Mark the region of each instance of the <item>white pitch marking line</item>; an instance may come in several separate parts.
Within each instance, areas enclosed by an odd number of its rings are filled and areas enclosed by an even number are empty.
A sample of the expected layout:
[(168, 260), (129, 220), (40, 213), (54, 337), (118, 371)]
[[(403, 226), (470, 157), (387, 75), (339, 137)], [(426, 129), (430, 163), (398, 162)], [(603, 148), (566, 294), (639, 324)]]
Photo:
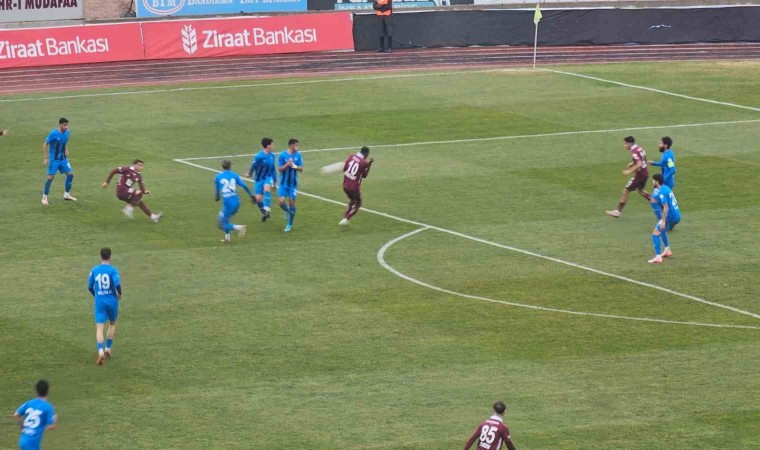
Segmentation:
[(541, 69), (548, 72), (583, 78), (621, 86), (648, 91), (682, 98), (691, 100), (732, 107), (750, 110), (760, 112), (760, 108), (709, 99), (686, 95), (649, 87), (625, 83), (577, 73), (551, 69)]
[[(600, 270), (579, 264), (553, 257), (479, 238), (451, 230), (407, 219), (371, 209), (362, 208), (363, 211), (401, 222), (407, 223), (421, 227), (438, 231), (491, 246), (550, 261), (630, 283), (653, 289), (708, 305), (732, 311), (736, 313), (760, 319), (760, 315), (752, 312), (710, 301), (688, 294), (682, 293), (657, 285), (636, 280), (631, 278)], [(300, 195), (343, 206), (346, 203), (298, 190)], [(221, 171), (187, 161), (183, 159), (173, 159), (177, 162), (217, 173)], [(253, 182), (250, 178), (243, 179)]]
[(592, 313), (570, 310), (559, 309), (499, 300), (468, 294), (458, 292), (436, 286), (419, 280), (400, 272), (388, 264), (385, 260), (385, 254), (390, 247), (407, 238), (433, 228), (427, 227), (422, 227), (395, 238), (383, 245), (379, 250), (376, 257), (379, 264), (384, 268), (396, 276), (413, 283), (426, 288), (451, 295), (493, 303), (536, 310), (548, 312), (560, 313), (581, 316), (585, 316), (648, 322), (708, 327), (721, 328), (727, 328), (750, 329), (760, 330), (760, 327), (743, 325), (719, 324), (658, 319), (626, 316), (598, 313)]
[[(500, 136), (480, 138), (472, 138), (451, 140), (427, 141), (393, 144), (368, 144), (369, 147), (376, 148), (392, 148), (416, 146), (435, 145), (465, 143), (491, 141), (519, 139), (588, 134), (599, 134), (615, 132), (646, 130), (654, 129), (681, 128), (705, 126), (737, 124), (754, 123), (760, 123), (760, 119), (747, 119), (749, 120), (726, 121), (671, 125), (635, 127), (612, 129), (572, 131), (537, 134)], [(256, 154), (240, 154), (234, 155), (182, 158), (183, 161), (203, 160), (254, 156)], [(302, 153), (311, 153), (337, 151), (357, 150), (361, 145), (356, 146), (305, 150), (299, 151)]]
[[(538, 72), (542, 71), (528, 68), (499, 68), (495, 69), (463, 70), (442, 72), (410, 73), (390, 75), (381, 75), (358, 77), (331, 78), (312, 80), (303, 80), (283, 82), (259, 83), (254, 83), (219, 86), (204, 86), (146, 90), (85, 94), (78, 94), (58, 96), (0, 99), (0, 103), (28, 102), (46, 100), (50, 100), (116, 96), (194, 91), (250, 88), (328, 83), (355, 81), (369, 81), (383, 79), (442, 76), (503, 72)], [(323, 73), (318, 76), (330, 77), (330, 73)]]

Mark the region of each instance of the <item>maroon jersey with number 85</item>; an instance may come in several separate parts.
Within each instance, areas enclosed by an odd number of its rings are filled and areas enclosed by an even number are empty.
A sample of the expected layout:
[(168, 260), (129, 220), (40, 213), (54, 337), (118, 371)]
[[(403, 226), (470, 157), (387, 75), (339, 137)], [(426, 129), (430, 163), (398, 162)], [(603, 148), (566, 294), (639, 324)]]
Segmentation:
[(511, 439), (509, 429), (498, 416), (493, 416), (479, 425), (478, 425), (473, 434), (476, 439), (478, 450), (501, 450), (503, 444)]

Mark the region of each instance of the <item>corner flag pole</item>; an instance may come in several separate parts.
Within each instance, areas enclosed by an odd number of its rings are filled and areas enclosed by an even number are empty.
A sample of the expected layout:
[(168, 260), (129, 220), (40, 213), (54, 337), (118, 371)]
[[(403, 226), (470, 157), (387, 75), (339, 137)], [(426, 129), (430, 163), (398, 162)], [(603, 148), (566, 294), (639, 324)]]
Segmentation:
[(542, 18), (542, 13), (541, 13), (539, 4), (537, 2), (534, 17), (535, 30), (534, 43), (533, 66), (534, 70), (536, 68), (537, 50), (537, 45), (538, 27), (539, 23)]

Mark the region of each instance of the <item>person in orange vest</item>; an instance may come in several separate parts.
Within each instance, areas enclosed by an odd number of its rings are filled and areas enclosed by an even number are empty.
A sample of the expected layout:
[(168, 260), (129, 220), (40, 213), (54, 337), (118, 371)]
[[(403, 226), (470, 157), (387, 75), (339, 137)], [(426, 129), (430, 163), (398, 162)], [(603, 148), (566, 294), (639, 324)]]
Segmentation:
[(392, 14), (392, 4), (393, 0), (374, 0), (373, 7), (377, 16), (380, 16), (382, 20), (383, 34), (380, 38), (381, 50), (379, 51), (390, 54), (392, 46), (392, 36), (389, 35), (387, 20)]

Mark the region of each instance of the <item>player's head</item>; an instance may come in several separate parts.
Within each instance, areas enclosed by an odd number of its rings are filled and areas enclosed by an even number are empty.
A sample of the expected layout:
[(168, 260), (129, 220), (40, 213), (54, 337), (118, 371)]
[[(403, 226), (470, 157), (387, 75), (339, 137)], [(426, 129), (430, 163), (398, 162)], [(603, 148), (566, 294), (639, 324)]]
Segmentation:
[(48, 395), (49, 387), (49, 383), (47, 380), (41, 379), (35, 384), (35, 390), (38, 396), (41, 397), (45, 397)]
[(673, 142), (671, 138), (667, 136), (663, 137), (662, 137), (660, 142), (659, 145), (660, 152), (664, 152), (666, 150), (671, 148)]
[(273, 142), (274, 141), (270, 138), (263, 138), (261, 142), (262, 148), (264, 150), (268, 152), (272, 150)]
[(144, 166), (144, 161), (143, 161), (139, 159), (135, 159), (132, 164), (132, 167), (133, 165), (135, 171), (140, 172), (141, 172)]
[(506, 406), (504, 402), (500, 401), (497, 401), (493, 406), (493, 412), (499, 416), (503, 416), (506, 410)]
[(291, 138), (288, 142), (288, 149), (292, 151), (297, 151), (299, 146), (299, 142), (297, 139)]
[(370, 148), (366, 146), (364, 146), (360, 149), (360, 153), (365, 157), (367, 157), (368, 156), (370, 152)]
[(229, 160), (223, 160), (222, 163), (222, 168), (225, 170), (230, 170), (231, 168), (231, 161)]
[(105, 247), (100, 249), (100, 254), (103, 261), (110, 261), (111, 257), (111, 250), (109, 247)]
[(624, 146), (628, 149), (630, 150), (633, 146), (635, 143), (635, 138), (632, 136), (628, 136), (624, 138)]
[(653, 183), (655, 187), (656, 188), (657, 188), (661, 187), (664, 183), (664, 179), (662, 175), (658, 173), (653, 176)]
[(59, 119), (59, 128), (61, 131), (65, 131), (68, 129), (68, 125), (69, 123), (68, 119), (62, 117), (62, 118)]

